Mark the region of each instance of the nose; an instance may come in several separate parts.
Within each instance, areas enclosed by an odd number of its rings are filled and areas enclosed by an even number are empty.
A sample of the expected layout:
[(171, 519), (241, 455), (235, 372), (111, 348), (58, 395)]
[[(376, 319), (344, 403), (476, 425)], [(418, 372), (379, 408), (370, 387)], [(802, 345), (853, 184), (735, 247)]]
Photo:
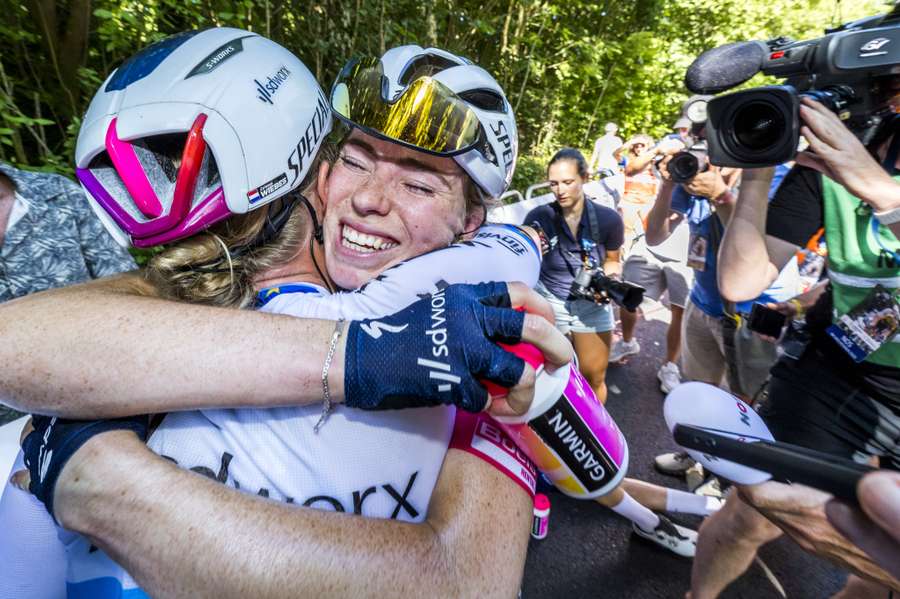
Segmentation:
[(390, 212), (391, 204), (388, 183), (383, 176), (376, 175), (368, 178), (355, 192), (352, 197), (352, 204), (355, 211), (361, 215), (385, 215)]

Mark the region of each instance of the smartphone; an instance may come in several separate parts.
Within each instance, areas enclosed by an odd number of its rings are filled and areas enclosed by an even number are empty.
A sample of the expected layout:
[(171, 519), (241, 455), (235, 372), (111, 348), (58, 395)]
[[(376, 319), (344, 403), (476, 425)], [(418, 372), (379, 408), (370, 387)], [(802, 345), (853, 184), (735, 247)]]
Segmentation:
[(847, 459), (791, 444), (761, 440), (750, 442), (743, 442), (705, 429), (677, 423), (673, 431), (674, 439), (679, 445), (769, 473), (778, 482), (796, 482), (828, 492), (836, 497), (857, 504), (856, 487), (860, 478), (876, 468)]
[(747, 325), (749, 329), (758, 333), (774, 338), (779, 338), (787, 319), (786, 315), (758, 303), (753, 303)]

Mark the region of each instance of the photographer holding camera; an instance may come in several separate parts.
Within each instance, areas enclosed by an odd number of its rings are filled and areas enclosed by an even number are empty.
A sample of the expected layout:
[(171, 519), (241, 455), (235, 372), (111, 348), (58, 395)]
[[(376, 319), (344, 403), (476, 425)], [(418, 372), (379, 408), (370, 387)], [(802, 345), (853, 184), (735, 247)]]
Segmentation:
[[(830, 286), (806, 316), (811, 341), (799, 359), (782, 358), (773, 369), (768, 400), (760, 411), (776, 439), (853, 458), (880, 455), (882, 467), (900, 469), (900, 345), (896, 338), (898, 308), (896, 295), (900, 282), (900, 259), (896, 234), (900, 233), (900, 184), (890, 176), (897, 172), (900, 140), (894, 119), (883, 126), (871, 147), (878, 161), (830, 109), (807, 97), (800, 106), (801, 131), (811, 146), (797, 157), (798, 166), (787, 176), (771, 206), (764, 199), (772, 174), (772, 168), (746, 170), (736, 213), (722, 242), (720, 284), (723, 295), (736, 301), (753, 295), (821, 227), (825, 228)], [(721, 516), (710, 522), (700, 544), (692, 578), (694, 597), (713, 596), (744, 570), (760, 545), (781, 535), (781, 531), (735, 496)], [(823, 520), (821, 510), (812, 509), (789, 515), (791, 519)], [(739, 497), (762, 503), (762, 499), (750, 492)], [(839, 547), (830, 551), (832, 557), (849, 553)], [(723, 554), (723, 534), (731, 541)], [(796, 526), (798, 534), (816, 527)], [(850, 564), (858, 572), (874, 576)]]
[(525, 223), (536, 224), (547, 237), (549, 249), (542, 262), (538, 291), (548, 299), (554, 310), (557, 328), (571, 338), (582, 372), (600, 401), (605, 402), (607, 394), (605, 377), (615, 320), (610, 302), (594, 292), (597, 286), (595, 282), (615, 281), (621, 277), (620, 249), (623, 243), (624, 227), (622, 219), (614, 210), (601, 206), (586, 198), (583, 187), (588, 178), (588, 166), (584, 157), (577, 149), (565, 148), (555, 153), (548, 166), (548, 180), (557, 201), (534, 209), (524, 219)]

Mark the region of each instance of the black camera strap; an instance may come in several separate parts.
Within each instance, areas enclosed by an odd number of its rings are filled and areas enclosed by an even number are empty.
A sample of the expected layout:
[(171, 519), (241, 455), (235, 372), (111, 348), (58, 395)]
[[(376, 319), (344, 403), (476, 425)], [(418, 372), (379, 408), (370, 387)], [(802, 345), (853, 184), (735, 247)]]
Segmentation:
[[(725, 225), (721, 220), (716, 211), (714, 210), (711, 202), (709, 202), (711, 214), (709, 218), (710, 226), (709, 238), (713, 254), (717, 261), (719, 249), (721, 244), (722, 234)], [(736, 303), (724, 299), (726, 298), (721, 298), (723, 306), (723, 310), (728, 318), (734, 319), (736, 315)], [(718, 264), (715, 266), (718, 268)]]
[[(585, 195), (583, 210), (587, 212), (588, 226), (588, 231), (590, 238), (595, 244), (599, 245), (598, 240), (600, 236), (600, 230), (596, 215), (589, 204), (591, 200)], [(564, 232), (563, 227), (567, 226), (561, 209), (558, 204), (553, 208), (556, 218), (554, 222), (557, 238), (560, 239)], [(561, 242), (557, 241), (556, 248), (560, 253), (567, 268), (570, 274), (573, 278), (577, 276), (577, 271), (573, 270), (572, 266), (566, 256), (567, 253), (571, 256), (571, 252), (565, 252), (564, 253)], [(576, 229), (574, 236), (579, 246), (579, 256), (581, 260), (582, 266), (589, 262), (588, 257), (581, 240)]]

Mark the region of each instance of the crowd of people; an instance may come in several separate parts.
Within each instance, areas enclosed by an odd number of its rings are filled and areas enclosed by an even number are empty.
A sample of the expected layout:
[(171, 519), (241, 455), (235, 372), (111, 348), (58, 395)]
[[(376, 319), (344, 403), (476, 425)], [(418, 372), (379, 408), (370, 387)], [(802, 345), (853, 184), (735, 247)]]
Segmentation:
[[(32, 413), (0, 503), (0, 597), (285, 596), (515, 596), (520, 589), (536, 489), (548, 483), (503, 419), (527, 418), (539, 378), (571, 363), (584, 375), (592, 401), (607, 402), (607, 366), (637, 354), (641, 310), (663, 301), (671, 315), (658, 380), (664, 394), (691, 380), (722, 388), (757, 408), (777, 439), (881, 467), (860, 481), (857, 507), (805, 487), (768, 483), (730, 489), (681, 450), (656, 457), (658, 470), (697, 481), (690, 493), (625, 477), (595, 500), (632, 522), (635, 534), (692, 561), (691, 598), (716, 597), (748, 567), (760, 545), (786, 532), (807, 549), (849, 568), (848, 594), (900, 591), (900, 322), (884, 323), (896, 312), (900, 273), (900, 186), (892, 177), (900, 164), (900, 138), (890, 124), (865, 149), (832, 112), (808, 99), (800, 109), (809, 146), (791, 165), (742, 171), (707, 165), (675, 182), (667, 166), (704, 136), (703, 124), (681, 115), (664, 139), (638, 134), (623, 142), (614, 123), (607, 124), (590, 157), (564, 147), (548, 162), (546, 175), (555, 199), (514, 224), (486, 223), (488, 208), (510, 185), (519, 147), (515, 118), (505, 92), (489, 72), (447, 51), (410, 45), (346, 63), (331, 90), (324, 90), (297, 56), (261, 35), (216, 27), (166, 38), (116, 68), (92, 100), (79, 132), (75, 169), (82, 188), (61, 176), (31, 174), (0, 164), (0, 302), (0, 346), (0, 418)], [(835, 326), (855, 318), (876, 342), (852, 359), (833, 340)], [(787, 316), (790, 338), (754, 332), (752, 313), (760, 305)], [(533, 343), (544, 357), (542, 366), (519, 358), (496, 344)], [(704, 516), (699, 533), (672, 522), (666, 512)], [(139, 271), (122, 245), (157, 249)], [(260, 73), (273, 74), (263, 97), (251, 84)]]

